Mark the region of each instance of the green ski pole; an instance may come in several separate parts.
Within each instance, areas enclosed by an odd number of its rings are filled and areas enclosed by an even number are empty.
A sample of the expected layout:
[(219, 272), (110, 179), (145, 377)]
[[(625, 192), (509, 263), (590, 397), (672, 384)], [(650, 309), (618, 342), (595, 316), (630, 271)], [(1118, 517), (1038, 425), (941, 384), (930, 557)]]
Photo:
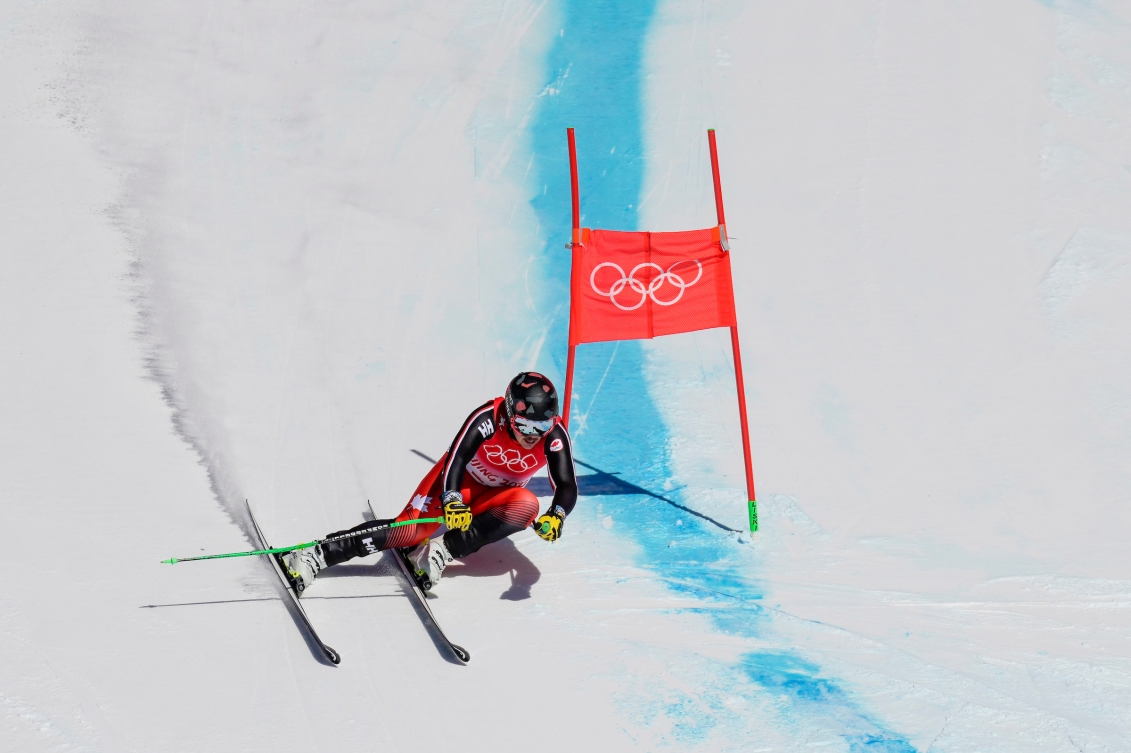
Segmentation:
[(283, 553), (314, 546), (323, 543), (342, 540), (371, 533), (375, 530), (424, 523), (444, 523), (444, 517), (436, 517), (393, 522), (386, 525), (354, 532), (350, 532), (336, 536), (295, 545), (268, 549), (180, 558), (171, 558), (160, 562), (164, 564), (212, 559), (239, 557)]

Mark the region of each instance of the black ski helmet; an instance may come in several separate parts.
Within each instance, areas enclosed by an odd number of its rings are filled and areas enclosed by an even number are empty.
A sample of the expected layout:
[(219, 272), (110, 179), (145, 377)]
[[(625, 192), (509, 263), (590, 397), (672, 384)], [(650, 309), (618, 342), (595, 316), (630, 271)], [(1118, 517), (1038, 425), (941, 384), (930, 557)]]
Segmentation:
[(505, 404), (508, 423), (512, 423), (517, 416), (532, 422), (550, 421), (559, 415), (559, 405), (555, 388), (548, 378), (536, 372), (522, 372), (509, 382), (505, 395)]

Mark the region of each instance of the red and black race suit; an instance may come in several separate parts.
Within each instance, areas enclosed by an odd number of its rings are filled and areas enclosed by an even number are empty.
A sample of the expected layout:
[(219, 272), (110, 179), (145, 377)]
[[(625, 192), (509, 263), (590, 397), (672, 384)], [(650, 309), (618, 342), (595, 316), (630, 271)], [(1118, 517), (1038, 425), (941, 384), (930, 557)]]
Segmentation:
[[(442, 517), (442, 496), (447, 491), (459, 491), (473, 513), (473, 522), (469, 531), (447, 531), (444, 539), (452, 555), (458, 558), (531, 525), (538, 513), (538, 498), (524, 486), (545, 466), (555, 494), (550, 509), (560, 506), (566, 515), (575, 508), (578, 492), (572, 450), (567, 430), (559, 419), (534, 447), (528, 450), (521, 447), (507, 428), (504, 399), (500, 397), (481, 405), (467, 417), (449, 449), (421, 481), (408, 504), (397, 517), (397, 521)], [(339, 544), (322, 546), (329, 565), (384, 549), (414, 546), (432, 535), (440, 527), (436, 522), (374, 530), (374, 536), (353, 538)], [(352, 531), (366, 530), (389, 521), (377, 521), (356, 526)]]
[(532, 448), (526, 451), (513, 437), (507, 427), (503, 398), (499, 397), (485, 404), (469, 415), (442, 461), (442, 493), (453, 490), (461, 491), (465, 472), (481, 485), (487, 487), (524, 487), (543, 466), (548, 466), (548, 474), (555, 491), (553, 505), (560, 505), (568, 515), (576, 503), (577, 492), (573, 460), (568, 432), (557, 417), (551, 430)]

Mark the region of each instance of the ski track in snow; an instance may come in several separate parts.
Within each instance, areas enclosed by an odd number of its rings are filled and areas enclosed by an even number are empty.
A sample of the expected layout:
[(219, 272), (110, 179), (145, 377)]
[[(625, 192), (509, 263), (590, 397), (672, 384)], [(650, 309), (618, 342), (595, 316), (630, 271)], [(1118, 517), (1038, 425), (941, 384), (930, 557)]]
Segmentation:
[[(1127, 12), (1119, 3), (773, 6), (692, 1), (391, 4), (95, 5), (76, 1), (11, 5), (0, 12), (1, 164), (0, 222), (6, 233), (3, 493), (10, 546), (0, 616), (0, 748), (15, 750), (258, 750), (268, 747), (409, 746), (462, 729), (475, 749), (971, 751), (1121, 751), (1131, 746), (1131, 576), (1125, 553), (1131, 443), (1129, 81)], [(459, 669), (438, 654), (383, 558), (362, 559), (326, 573), (306, 603), (322, 637), (344, 655), (340, 668), (319, 665), (276, 597), (263, 564), (248, 560), (157, 566), (159, 558), (244, 548), (243, 500), (250, 497), (271, 541), (304, 540), (358, 522), (367, 504), (393, 515), (426, 470), (462, 417), (522, 368), (540, 367), (564, 387), (569, 219), (566, 126), (577, 128), (584, 226), (670, 230), (715, 224), (705, 128), (718, 127), (764, 531), (742, 535), (746, 506), (726, 332), (579, 347), (573, 417), (581, 473), (609, 472), (656, 495), (585, 496), (553, 547), (524, 532), (452, 567), (435, 608), (446, 630), (475, 657)], [(439, 683), (451, 700), (439, 720), (430, 690)]]

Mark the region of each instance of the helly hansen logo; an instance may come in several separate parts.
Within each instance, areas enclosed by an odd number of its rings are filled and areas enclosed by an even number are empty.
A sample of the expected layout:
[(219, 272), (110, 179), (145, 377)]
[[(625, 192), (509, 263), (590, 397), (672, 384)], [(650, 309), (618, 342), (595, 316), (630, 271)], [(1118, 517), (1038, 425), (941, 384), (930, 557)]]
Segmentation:
[(362, 539), (362, 543), (370, 554), (376, 553), (379, 550), (373, 545), (373, 541), (372, 537)]
[(477, 428), (485, 440), (490, 437), (495, 433), (495, 428), (492, 420), (489, 418), (479, 424)]

